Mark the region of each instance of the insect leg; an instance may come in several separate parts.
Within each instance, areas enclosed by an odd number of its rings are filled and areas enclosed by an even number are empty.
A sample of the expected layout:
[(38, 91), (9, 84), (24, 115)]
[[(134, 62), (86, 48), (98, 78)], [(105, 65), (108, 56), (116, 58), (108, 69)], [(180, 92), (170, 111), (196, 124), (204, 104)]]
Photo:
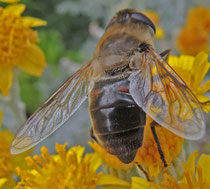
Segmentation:
[(161, 57), (167, 62), (168, 62), (168, 59), (171, 51), (172, 50), (168, 49), (166, 50), (161, 53), (160, 54)]
[(94, 134), (93, 128), (91, 126), (90, 131), (90, 137), (95, 141), (98, 143), (98, 141)]
[(164, 167), (167, 167), (168, 165), (165, 159), (165, 157), (162, 150), (158, 137), (155, 129), (156, 122), (154, 120), (151, 124), (151, 128), (155, 141), (157, 145), (160, 156), (161, 159), (164, 165)]
[(140, 164), (136, 163), (136, 165), (138, 168), (139, 169), (142, 171), (145, 176), (147, 180), (147, 181), (151, 181), (149, 176), (147, 172), (146, 173), (146, 169), (145, 171), (144, 169)]

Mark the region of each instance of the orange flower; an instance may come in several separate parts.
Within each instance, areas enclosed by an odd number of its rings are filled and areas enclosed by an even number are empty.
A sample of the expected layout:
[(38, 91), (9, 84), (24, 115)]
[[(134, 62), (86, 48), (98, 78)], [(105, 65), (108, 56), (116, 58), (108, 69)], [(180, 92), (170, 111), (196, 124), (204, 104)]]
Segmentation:
[(203, 28), (199, 25), (195, 26), (189, 26), (183, 29), (180, 33), (177, 38), (177, 44), (178, 48), (182, 54), (186, 54), (195, 56), (196, 55), (200, 52), (203, 51), (208, 53), (209, 49), (208, 44), (208, 34), (205, 30), (204, 32)]
[(199, 7), (195, 7), (190, 10), (188, 15), (187, 18), (187, 25), (191, 26), (200, 25), (205, 31), (210, 32), (210, 8), (203, 7), (201, 6), (197, 6)]
[(208, 44), (209, 40), (210, 24), (210, 10), (209, 8), (201, 7), (196, 7), (191, 9), (187, 17), (187, 21), (186, 25), (180, 33), (177, 38), (177, 46), (181, 53), (196, 56), (199, 52), (203, 51), (208, 53), (209, 52), (209, 48)]
[[(147, 115), (146, 127), (145, 125), (143, 144), (141, 148), (137, 151), (136, 157), (134, 161), (148, 169), (149, 173), (149, 175), (156, 178), (160, 172), (161, 169), (164, 169), (163, 163), (160, 157), (156, 142), (155, 143), (154, 137), (151, 130), (151, 126), (150, 125), (153, 120), (148, 116)], [(183, 145), (184, 139), (174, 134), (168, 130), (160, 126), (158, 127), (157, 125), (156, 130), (157, 134), (165, 159), (168, 165), (180, 154)]]

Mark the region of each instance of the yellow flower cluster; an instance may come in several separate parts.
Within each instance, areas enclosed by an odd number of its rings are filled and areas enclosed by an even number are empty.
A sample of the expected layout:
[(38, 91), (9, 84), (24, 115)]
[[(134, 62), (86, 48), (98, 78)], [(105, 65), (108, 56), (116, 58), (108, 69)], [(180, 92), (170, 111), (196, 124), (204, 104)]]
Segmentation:
[[(198, 154), (195, 150), (195, 152), (191, 154), (186, 163), (183, 163), (184, 171), (184, 175), (181, 181), (179, 182), (177, 181), (173, 178), (167, 175), (165, 175), (165, 179), (162, 183), (162, 186), (164, 186), (164, 188), (171, 189), (184, 189), (188, 188), (195, 189), (205, 189), (210, 188), (210, 176), (209, 178), (210, 172), (210, 155), (202, 154), (199, 159), (198, 162), (197, 160), (198, 158)], [(197, 162), (197, 166), (196, 164), (196, 160)]]
[(17, 185), (16, 189), (26, 188), (30, 187), (34, 189), (47, 188), (61, 189), (81, 188), (96, 188), (97, 181), (102, 174), (102, 172), (96, 173), (96, 171), (100, 165), (100, 159), (94, 154), (86, 154), (83, 159), (84, 148), (80, 146), (74, 147), (66, 151), (66, 145), (68, 144), (62, 145), (56, 144), (56, 151), (59, 155), (51, 156), (46, 147), (42, 147), (40, 156), (36, 155), (34, 157), (30, 157), (26, 158), (28, 166), (32, 168), (31, 170), (22, 170), (18, 167), (18, 173), (22, 180)]
[[(198, 189), (209, 188), (210, 184), (210, 176), (209, 178), (210, 170), (210, 155), (202, 154), (196, 166), (196, 160), (198, 156), (198, 152), (194, 152), (189, 158), (187, 162), (183, 164), (184, 170), (183, 178), (179, 181), (170, 176), (171, 175), (164, 174), (164, 180), (160, 183), (157, 184), (140, 177), (132, 177), (130, 182), (117, 178), (112, 175), (106, 175), (100, 171), (97, 172), (101, 164), (101, 160), (97, 154), (93, 153), (83, 155), (85, 149), (80, 146), (72, 147), (67, 152), (66, 147), (67, 144), (62, 145), (56, 144), (57, 155), (50, 155), (46, 147), (42, 147), (40, 156), (36, 155), (33, 157), (28, 156), (26, 159), (28, 167), (26, 167), (24, 159), (25, 154), (12, 157), (9, 153), (9, 145), (13, 136), (9, 131), (0, 132), (0, 148), (1, 152), (0, 161), (0, 188), (8, 189), (12, 188), (19, 189), (30, 188), (37, 189), (41, 188), (46, 189), (51, 188), (58, 189), (56, 188), (62, 189), (75, 188), (86, 189), (99, 187), (103, 189), (109, 188), (131, 189), (147, 188), (156, 189), (175, 189), (198, 188)], [(17, 166), (17, 172), (21, 179), (16, 186), (16, 181), (13, 179), (12, 174), (16, 173), (14, 168)]]
[(154, 36), (158, 39), (162, 39), (165, 35), (165, 34), (162, 28), (160, 27), (159, 26), (159, 17), (157, 13), (153, 11), (147, 10), (148, 11), (144, 11), (144, 14), (150, 18), (155, 25), (156, 27), (156, 36)]
[(164, 181), (160, 184), (156, 184), (154, 183), (138, 177), (134, 177), (132, 178), (131, 189), (141, 189), (139, 188), (146, 189), (148, 188), (153, 189), (189, 189), (187, 188), (196, 189), (205, 189), (210, 188), (210, 176), (209, 178), (210, 172), (210, 155), (202, 154), (199, 159), (196, 166), (196, 161), (198, 157), (198, 154), (199, 153), (195, 152), (191, 154), (186, 163), (183, 163), (184, 170), (184, 174), (182, 180), (178, 181), (172, 177), (166, 174), (164, 176)]
[(202, 51), (209, 52), (209, 48), (208, 43), (209, 43), (210, 25), (210, 8), (202, 7), (195, 7), (190, 10), (188, 14), (187, 20), (187, 24), (186, 25), (180, 33), (177, 38), (177, 46), (181, 53), (195, 56), (196, 55), (200, 52)]
[(16, 180), (15, 182), (13, 175), (17, 175), (16, 170), (16, 166), (18, 166), (22, 168), (26, 168), (26, 163), (24, 159), (31, 151), (31, 150), (18, 155), (11, 155), (10, 152), (10, 145), (14, 136), (12, 133), (6, 130), (0, 132), (0, 188), (9, 189), (13, 188), (16, 184)]
[(0, 90), (3, 96), (7, 96), (12, 85), (13, 79), (13, 68), (17, 66), (22, 70), (30, 74), (35, 76), (39, 76), (42, 74), (43, 70), (46, 66), (44, 53), (42, 51), (36, 44), (39, 41), (37, 32), (31, 29), (31, 27), (34, 27), (46, 25), (46, 22), (36, 18), (28, 17), (21, 17), (21, 15), (25, 9), (25, 5), (19, 4), (17, 5), (10, 5), (5, 8), (0, 7), (0, 55), (1, 53), (0, 60)]
[[(184, 173), (183, 177), (180, 182), (176, 180), (172, 177), (164, 173), (164, 179), (161, 184), (155, 184), (155, 183), (139, 177), (132, 177), (131, 182), (124, 181), (115, 177), (111, 175), (105, 175), (101, 172), (96, 172), (100, 165), (101, 161), (99, 157), (95, 154), (86, 154), (83, 158), (84, 148), (79, 146), (71, 148), (67, 151), (65, 150), (66, 144), (62, 145), (56, 144), (56, 150), (59, 155), (50, 155), (46, 147), (42, 147), (41, 152), (43, 153), (39, 156), (35, 155), (34, 157), (27, 157), (27, 161), (28, 165), (31, 169), (24, 170), (19, 168), (17, 168), (18, 173), (22, 180), (17, 184), (16, 189), (31, 188), (35, 189), (41, 188), (45, 189), (50, 188), (68, 189), (69, 188), (79, 188), (83, 189), (90, 188), (96, 188), (96, 186), (101, 186), (101, 188), (129, 188), (133, 189), (142, 188), (149, 188), (160, 189), (164, 188), (171, 189), (184, 189), (189, 187), (194, 188), (208, 188), (210, 185), (210, 180), (208, 176), (210, 173), (210, 156), (203, 154), (200, 158), (196, 167), (196, 159), (198, 156), (197, 152), (194, 152), (189, 158), (187, 162), (183, 164), (184, 168)], [(0, 183), (2, 181), (0, 178)]]
[(101, 160), (95, 153), (87, 154), (83, 157), (84, 147), (78, 146), (71, 148), (67, 151), (66, 148), (67, 144), (61, 145), (56, 143), (56, 149), (57, 155), (50, 155), (46, 147), (42, 147), (40, 156), (36, 155), (33, 157), (27, 157), (26, 159), (28, 166), (32, 169), (24, 170), (17, 167), (18, 174), (21, 178), (21, 180), (15, 188), (18, 189), (26, 189), (30, 188), (37, 189), (46, 189), (50, 188), (57, 189), (70, 189), (74, 188), (83, 189), (94, 189), (98, 186), (115, 185), (116, 183), (121, 186), (128, 186), (128, 183), (115, 177), (111, 175), (104, 175), (101, 171), (97, 172), (101, 164)]

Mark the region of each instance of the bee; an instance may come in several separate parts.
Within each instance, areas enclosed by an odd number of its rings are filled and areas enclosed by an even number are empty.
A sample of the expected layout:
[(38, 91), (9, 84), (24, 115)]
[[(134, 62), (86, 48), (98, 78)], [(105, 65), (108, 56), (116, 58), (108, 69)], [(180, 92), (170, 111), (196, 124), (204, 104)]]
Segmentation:
[(35, 112), (18, 131), (11, 145), (11, 153), (14, 154), (20, 153), (36, 145), (50, 135), (72, 116), (84, 101), (88, 99), (89, 103), (89, 111), (92, 125), (90, 131), (91, 137), (104, 148), (107, 152), (116, 156), (124, 163), (128, 164), (134, 160), (137, 150), (141, 148), (144, 135), (144, 129), (147, 114), (154, 120), (151, 125), (151, 129), (158, 147), (159, 153), (165, 167), (167, 166), (155, 129), (158, 124), (177, 135), (187, 139), (196, 140), (200, 139), (203, 135), (205, 131), (205, 122), (203, 112), (199, 102), (186, 84), (167, 63), (167, 58), (170, 52), (168, 49), (159, 55), (154, 51), (154, 38), (156, 30), (152, 21), (142, 13), (132, 9), (125, 9), (118, 12), (108, 23), (105, 29), (105, 32), (99, 41), (92, 59), (71, 77), (40, 107)]

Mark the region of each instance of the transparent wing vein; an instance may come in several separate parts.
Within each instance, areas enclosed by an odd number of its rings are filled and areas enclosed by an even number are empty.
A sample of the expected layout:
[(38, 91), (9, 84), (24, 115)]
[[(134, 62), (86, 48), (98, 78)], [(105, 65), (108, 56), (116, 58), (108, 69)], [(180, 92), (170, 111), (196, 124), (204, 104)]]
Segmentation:
[(16, 135), (12, 143), (11, 148), (11, 153), (14, 154), (20, 153), (34, 146), (41, 141), (51, 134), (57, 129), (74, 114), (74, 113), (79, 107), (87, 98), (88, 90), (88, 78), (90, 63), (81, 69), (76, 73), (67, 81), (33, 114), (19, 130)]
[(205, 124), (203, 112), (201, 108), (200, 104), (196, 98), (184, 82), (162, 58), (152, 50), (150, 50), (150, 53), (146, 53), (141, 56), (144, 56), (143, 61), (139, 62), (140, 69), (134, 72), (130, 77), (130, 92), (136, 103), (151, 117), (162, 126), (168, 129), (178, 135), (187, 139), (196, 140), (202, 137), (205, 131)]

